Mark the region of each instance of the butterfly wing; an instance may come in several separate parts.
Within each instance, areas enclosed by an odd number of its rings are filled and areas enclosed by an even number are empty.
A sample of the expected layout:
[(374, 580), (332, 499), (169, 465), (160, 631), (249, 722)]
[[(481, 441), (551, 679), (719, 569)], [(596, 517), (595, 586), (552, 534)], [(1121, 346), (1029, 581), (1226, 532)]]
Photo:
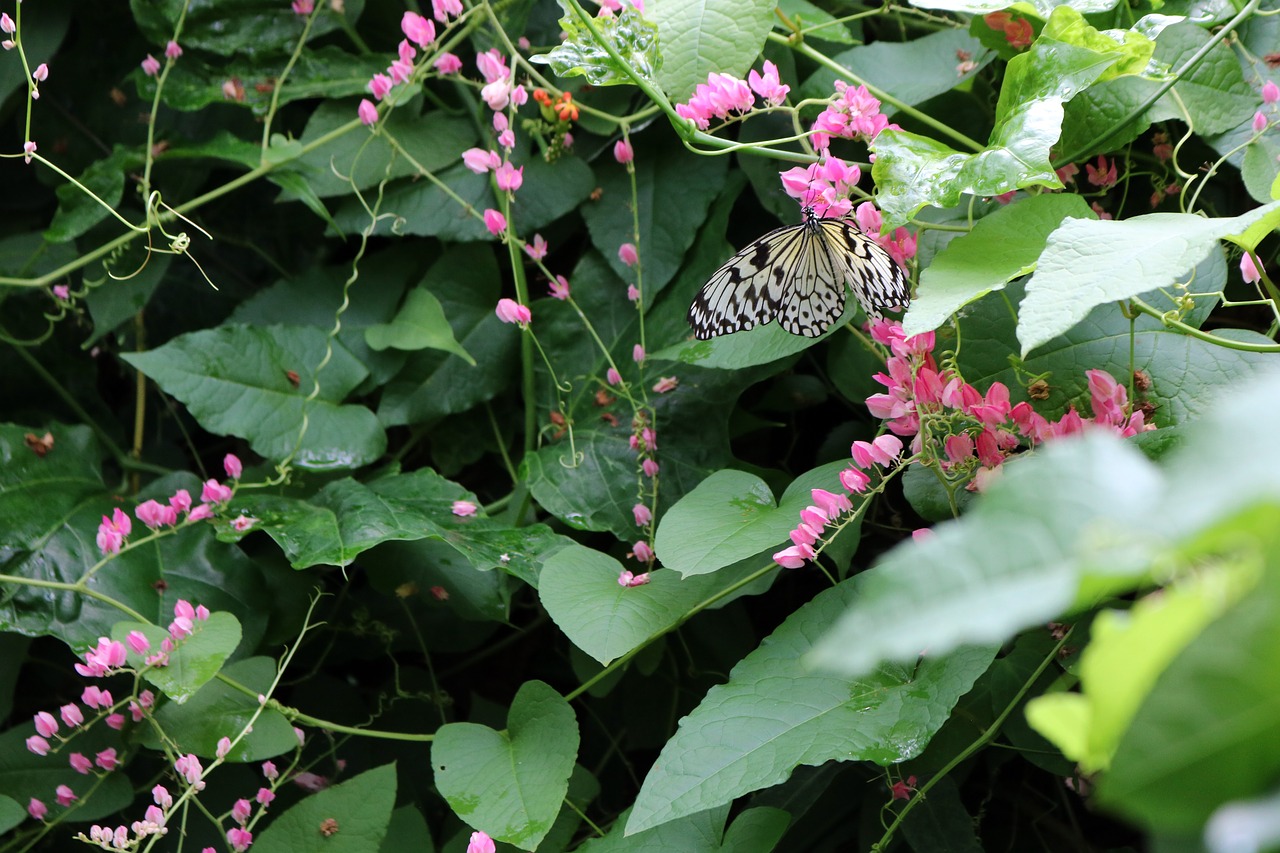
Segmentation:
[(807, 337), (818, 337), (843, 314), (846, 297), (845, 279), (846, 269), (840, 258), (840, 251), (829, 246), (824, 232), (813, 225), (817, 220), (810, 219), (802, 227), (802, 232), (793, 250), (789, 268), (790, 274), (778, 313), (778, 322), (787, 332)]
[(692, 302), (687, 317), (697, 339), (702, 340), (752, 328), (772, 321), (776, 317), (790, 286), (794, 261), (790, 258), (796, 246), (802, 240), (806, 227), (802, 224), (775, 229), (747, 246), (714, 272)]
[(910, 301), (909, 286), (901, 268), (880, 245), (860, 231), (849, 219), (820, 219), (817, 224), (834, 265), (841, 270), (843, 279), (848, 282), (868, 317), (874, 320), (882, 317), (885, 310), (898, 310), (906, 307)]

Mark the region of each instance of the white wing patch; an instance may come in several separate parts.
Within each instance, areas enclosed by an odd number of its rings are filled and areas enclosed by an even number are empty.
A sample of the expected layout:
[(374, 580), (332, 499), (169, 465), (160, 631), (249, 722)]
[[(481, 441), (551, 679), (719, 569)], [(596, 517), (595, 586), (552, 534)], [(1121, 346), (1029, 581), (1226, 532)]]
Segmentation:
[(849, 284), (864, 311), (873, 319), (881, 317), (884, 310), (905, 308), (910, 299), (906, 277), (885, 250), (844, 219), (819, 219), (808, 209), (803, 223), (770, 231), (733, 256), (713, 274), (692, 303), (687, 318), (699, 340), (749, 329), (777, 320), (786, 331), (810, 338), (821, 334), (842, 315), (845, 303), (845, 283)]

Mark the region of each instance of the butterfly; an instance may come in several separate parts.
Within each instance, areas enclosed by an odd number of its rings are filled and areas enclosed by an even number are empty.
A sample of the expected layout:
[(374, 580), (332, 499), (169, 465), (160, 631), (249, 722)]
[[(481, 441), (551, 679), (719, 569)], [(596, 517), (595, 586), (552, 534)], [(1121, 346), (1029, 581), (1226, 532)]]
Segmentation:
[(905, 308), (910, 299), (906, 277), (886, 251), (847, 219), (818, 217), (812, 208), (805, 207), (803, 223), (772, 230), (744, 248), (715, 271), (692, 302), (687, 317), (697, 339), (702, 340), (753, 328), (776, 320), (787, 332), (807, 337), (819, 336), (844, 313), (846, 281), (869, 318), (880, 318), (884, 310)]

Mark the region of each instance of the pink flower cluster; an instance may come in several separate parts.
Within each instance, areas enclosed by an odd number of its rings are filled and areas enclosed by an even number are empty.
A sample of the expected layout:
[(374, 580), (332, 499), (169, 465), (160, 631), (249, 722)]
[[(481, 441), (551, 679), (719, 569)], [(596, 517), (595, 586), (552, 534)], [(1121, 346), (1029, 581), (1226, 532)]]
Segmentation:
[[(184, 489), (177, 490), (168, 500), (167, 505), (154, 500), (149, 500), (137, 506), (134, 513), (138, 520), (151, 530), (166, 526), (172, 527), (177, 524), (179, 513), (187, 513), (187, 523), (212, 517), (217, 507), (229, 501), (235, 492), (232, 488), (211, 479), (202, 484), (201, 504), (193, 508), (190, 493)], [(96, 541), (101, 553), (108, 554), (119, 552), (132, 530), (132, 523), (128, 515), (117, 507), (111, 517), (103, 516), (97, 532)], [(231, 479), (238, 480), (242, 472), (242, 464), (234, 454), (227, 454), (224, 460), (224, 470)]]
[(835, 84), (836, 94), (813, 124), (811, 138), (814, 146), (820, 149), (828, 148), (832, 137), (851, 139), (860, 137), (869, 143), (884, 129), (897, 129), (897, 125), (890, 124), (887, 117), (880, 112), (881, 102), (870, 94), (865, 86), (850, 87), (843, 81), (837, 80)]
[(903, 447), (901, 440), (892, 435), (881, 435), (871, 442), (855, 441), (851, 447), (852, 466), (842, 471), (838, 477), (846, 493), (837, 494), (821, 489), (812, 489), (811, 494), (814, 503), (800, 512), (800, 524), (789, 533), (792, 545), (773, 555), (774, 561), (784, 568), (798, 568), (816, 557), (815, 545), (822, 538), (828, 524), (837, 524), (854, 509), (848, 493), (865, 493), (871, 480), (868, 470), (874, 471), (876, 466), (888, 468), (894, 464)]
[(819, 218), (842, 218), (853, 214), (860, 229), (884, 248), (898, 264), (905, 265), (907, 260), (915, 256), (917, 245), (917, 236), (905, 228), (897, 228), (890, 237), (881, 234), (882, 214), (871, 202), (861, 202), (854, 211), (852, 196), (861, 177), (859, 166), (829, 155), (820, 161), (805, 167), (798, 166), (779, 174), (784, 190), (788, 195), (801, 201), (803, 206), (812, 209)]
[(699, 84), (688, 103), (677, 104), (675, 108), (678, 115), (693, 122), (700, 130), (708, 129), (712, 117), (726, 120), (735, 115), (741, 115), (751, 111), (755, 106), (755, 96), (759, 95), (769, 106), (777, 106), (784, 101), (790, 88), (780, 82), (778, 70), (772, 62), (766, 60), (763, 65), (764, 73), (760, 74), (753, 69), (745, 82), (728, 74), (712, 72), (705, 83)]
[[(382, 73), (375, 73), (368, 84), (369, 91), (377, 101), (382, 101), (395, 85), (407, 82), (413, 77), (418, 50), (429, 47), (437, 41), (436, 21), (447, 29), (453, 20), (464, 12), (460, 0), (432, 0), (434, 21), (412, 11), (406, 11), (401, 18), (401, 30), (405, 37), (397, 46), (397, 59)], [(461, 68), (461, 62), (454, 54), (445, 53), (434, 61), (433, 66), (439, 74), (445, 75), (455, 73)], [(378, 120), (378, 111), (376, 105), (367, 99), (362, 99), (356, 111), (363, 125), (371, 125)]]

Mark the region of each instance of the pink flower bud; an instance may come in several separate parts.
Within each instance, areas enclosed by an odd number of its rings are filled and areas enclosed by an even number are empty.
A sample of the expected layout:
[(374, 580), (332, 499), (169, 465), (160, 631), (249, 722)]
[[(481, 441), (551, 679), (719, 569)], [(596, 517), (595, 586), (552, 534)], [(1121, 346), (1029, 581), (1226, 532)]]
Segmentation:
[(629, 267), (634, 266), (638, 261), (638, 252), (636, 246), (631, 243), (625, 243), (619, 248), (618, 255), (620, 261)]
[(225, 455), (223, 462), (225, 471), (228, 477), (235, 480), (241, 479), (242, 471), (242, 464), (238, 457), (229, 453)]
[(481, 831), (472, 832), (468, 845), (466, 849), (466, 853), (495, 853), (496, 846), (493, 840), (485, 833)]
[(531, 321), (531, 312), (528, 307), (520, 304), (509, 298), (499, 299), (495, 313), (503, 323), (513, 323), (523, 326), (528, 325)]
[(160, 62), (152, 55), (148, 54), (141, 64), (141, 68), (146, 76), (156, 76), (161, 68)]
[(72, 702), (61, 707), (59, 713), (61, 718), (66, 725), (70, 727), (76, 727), (82, 724), (84, 720), (83, 715), (79, 707)]
[(1243, 280), (1247, 283), (1258, 283), (1261, 279), (1261, 275), (1254, 261), (1252, 253), (1248, 252), (1243, 254), (1240, 263), (1240, 269)]
[(451, 53), (444, 53), (432, 65), (438, 73), (442, 75), (449, 75), (457, 73), (462, 68), (462, 62), (459, 57)]
[(122, 730), (126, 721), (124, 715), (119, 713), (113, 713), (106, 717), (105, 722), (107, 726), (115, 730)]
[(477, 505), (473, 502), (465, 500), (459, 500), (452, 503), (451, 511), (455, 516), (462, 517), (468, 517), (476, 515), (477, 511)]
[(211, 479), (204, 483), (202, 489), (201, 500), (207, 503), (214, 504), (220, 504), (229, 501), (233, 495), (232, 489), (222, 484), (215, 480)]
[(36, 820), (43, 820), (48, 811), (47, 805), (34, 797), (29, 800), (27, 810), (30, 816)]
[(170, 40), (166, 45), (164, 53), (168, 59), (175, 60), (181, 56), (183, 51), (179, 44), (175, 40)]
[(229, 737), (224, 736), (217, 741), (215, 752), (217, 758), (224, 758), (230, 751), (232, 743)]
[(368, 85), (368, 89), (375, 99), (380, 101), (383, 100), (393, 87), (394, 81), (386, 74), (378, 73), (373, 75)]
[(1267, 81), (1264, 85), (1261, 92), (1261, 96), (1264, 104), (1273, 104), (1280, 101), (1280, 87), (1274, 81)]
[(654, 558), (654, 552), (647, 542), (641, 540), (633, 544), (633, 552), (636, 559), (644, 563), (652, 562)]
[(166, 810), (172, 806), (173, 800), (169, 791), (162, 785), (156, 785), (152, 790), (153, 801), (158, 806)]
[(95, 764), (104, 770), (109, 772), (115, 769), (119, 766), (119, 762), (115, 748), (108, 748), (96, 754), (95, 759)]
[(72, 768), (82, 775), (86, 775), (90, 773), (92, 769), (92, 763), (84, 754), (76, 752), (69, 756), (69, 763)]
[(622, 378), (616, 369), (610, 366), (606, 372), (606, 380), (609, 385), (616, 386), (622, 382)]
[(378, 118), (377, 108), (372, 102), (367, 99), (361, 99), (357, 109), (357, 113), (358, 117), (362, 123), (367, 126), (374, 124)]
[(646, 527), (652, 522), (652, 512), (646, 505), (639, 503), (633, 506), (633, 515), (636, 525), (640, 527)]
[(242, 826), (246, 824), (252, 812), (252, 804), (249, 800), (241, 798), (237, 800), (233, 805), (231, 812), (232, 818)]
[(38, 82), (44, 82), (48, 77), (48, 67), (46, 63), (41, 63), (32, 73), (33, 79)]
[(633, 347), (633, 361), (638, 364), (643, 362), (645, 358), (645, 349), (639, 344), (635, 344)]
[(25, 743), (28, 750), (36, 755), (43, 756), (47, 755), (50, 749), (50, 744), (45, 738), (38, 735), (32, 735), (26, 739)]
[(500, 212), (494, 209), (490, 208), (484, 211), (483, 218), (486, 229), (494, 236), (500, 236), (505, 232), (507, 225), (505, 216)]
[(272, 761), (263, 762), (261, 769), (264, 777), (270, 781), (275, 781), (279, 775), (279, 771)]
[(633, 162), (634, 154), (630, 141), (624, 138), (616, 142), (613, 149), (613, 153), (616, 161), (621, 164)]
[(47, 711), (40, 711), (34, 717), (34, 724), (38, 734), (46, 738), (53, 737), (59, 729), (58, 723), (55, 717)]
[(257, 792), (255, 796), (256, 801), (265, 808), (267, 806), (275, 799), (275, 793), (268, 788), (262, 787)]
[(1252, 128), (1254, 132), (1259, 133), (1266, 129), (1268, 122), (1266, 116), (1262, 111), (1256, 112), (1252, 122)]
[(244, 853), (252, 843), (253, 839), (252, 833), (246, 829), (239, 827), (234, 827), (227, 832), (227, 839), (235, 853)]
[(654, 459), (645, 459), (642, 464), (642, 470), (645, 476), (649, 478), (655, 477), (659, 471), (659, 465)]
[(63, 784), (57, 786), (55, 792), (57, 801), (60, 806), (65, 807), (70, 806), (78, 797), (70, 786)]

